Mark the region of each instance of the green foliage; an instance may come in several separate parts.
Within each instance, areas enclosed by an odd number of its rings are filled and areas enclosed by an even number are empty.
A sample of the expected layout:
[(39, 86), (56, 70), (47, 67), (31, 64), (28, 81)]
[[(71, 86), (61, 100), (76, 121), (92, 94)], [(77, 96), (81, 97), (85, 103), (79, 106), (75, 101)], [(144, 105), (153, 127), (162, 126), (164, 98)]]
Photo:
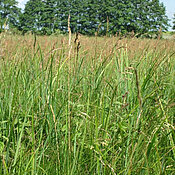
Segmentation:
[(56, 0), (56, 10), (57, 8), (56, 13), (56, 20), (55, 29), (59, 29), (64, 33), (65, 33), (69, 30), (67, 29), (68, 23), (68, 18), (70, 11), (70, 1), (68, 0), (64, 1), (66, 0)]
[(1, 0), (0, 3), (0, 32), (5, 29), (4, 28), (5, 26), (7, 30), (8, 29), (15, 27), (18, 27), (19, 23), (19, 17), (21, 13), (21, 12), (20, 8), (17, 7), (17, 3), (18, 4), (16, 0)]
[(27, 1), (23, 14), (20, 17), (20, 27), (19, 29), (23, 31), (25, 34), (27, 31), (31, 31), (35, 33), (40, 33), (43, 25), (42, 16), (44, 9), (42, 0), (29, 0), (31, 1)]
[(138, 0), (127, 0), (123, 1), (119, 0), (107, 0), (103, 1), (97, 0), (69, 0), (65, 1), (61, 0), (41, 0), (35, 1), (33, 0), (29, 0), (26, 5), (24, 12), (21, 18), (21, 28), (24, 32), (31, 31), (38, 33), (45, 34), (49, 35), (53, 33), (58, 29), (62, 31), (63, 33), (67, 32), (67, 22), (69, 13), (71, 17), (70, 26), (73, 33), (78, 32), (88, 35), (94, 35), (97, 31), (99, 35), (113, 34), (120, 33), (124, 34), (130, 32), (139, 33), (140, 35), (146, 33), (155, 33), (160, 30), (165, 31), (168, 26), (168, 19), (165, 13), (165, 9), (164, 5), (157, 0), (149, 1), (151, 0), (146, 0), (142, 1)]
[(175, 30), (175, 15), (174, 13), (173, 24), (173, 30)]
[(43, 21), (42, 24), (42, 33), (45, 35), (49, 35), (53, 33), (55, 29), (55, 24), (57, 20), (58, 23), (58, 18), (56, 18), (56, 1), (54, 0), (45, 0), (41, 1), (43, 2), (43, 8), (41, 21)]
[(165, 9), (164, 5), (157, 0), (146, 0), (142, 1), (138, 0), (107, 0), (103, 1), (97, 0), (65, 0), (67, 1), (59, 0), (30, 0), (26, 2), (25, 8), (23, 13), (21, 13), (19, 8), (16, 7), (17, 3), (15, 0), (6, 0), (0, 2), (1, 4), (0, 9), (1, 29), (6, 20), (7, 20), (9, 27), (14, 26), (24, 33), (30, 31), (37, 34), (50, 35), (54, 33), (58, 29), (65, 33), (67, 32), (67, 22), (69, 14), (71, 15), (70, 22), (70, 26), (73, 33), (78, 32), (88, 35), (93, 35), (97, 32), (99, 35), (114, 34), (119, 33), (124, 34), (130, 32), (137, 33), (141, 35), (147, 33), (155, 33), (160, 30), (165, 31), (168, 26), (168, 20), (165, 14)]
[[(123, 174), (131, 174), (135, 175), (148, 174), (174, 174), (175, 153), (174, 148), (175, 144), (174, 135), (174, 105), (175, 93), (174, 68), (175, 64), (173, 51), (167, 47), (167, 42), (161, 47), (165, 49), (158, 48), (163, 44), (157, 42), (154, 48), (147, 48), (151, 44), (151, 40), (146, 40), (147, 46), (141, 50), (141, 56), (140, 53), (133, 58), (128, 57), (129, 52), (128, 47), (122, 47), (109, 52), (107, 56), (102, 54), (94, 56), (94, 54), (88, 56), (84, 49), (80, 50), (82, 55), (77, 57), (71, 54), (71, 59), (67, 60), (67, 53), (66, 46), (48, 52), (39, 48), (35, 50), (29, 45), (24, 45), (20, 38), (16, 38), (16, 47), (12, 52), (6, 53), (0, 61), (0, 155), (2, 160), (0, 163), (0, 174), (20, 175), (27, 174), (56, 174), (61, 175), (100, 174), (106, 175)], [(98, 51), (101, 53), (106, 53), (107, 49)], [(168, 43), (169, 47), (173, 46), (175, 44)], [(133, 42), (143, 42), (138, 40)], [(20, 41), (22, 45), (20, 48)]]
[(155, 33), (159, 31), (160, 29), (164, 32), (167, 28), (168, 24), (168, 19), (166, 15), (165, 14), (165, 8), (163, 4), (164, 3), (160, 3), (159, 0), (155, 0), (151, 1), (148, 0), (144, 1), (137, 0), (133, 0), (134, 10), (133, 22), (138, 26), (134, 27), (136, 28), (136, 33), (144, 34), (145, 33)]

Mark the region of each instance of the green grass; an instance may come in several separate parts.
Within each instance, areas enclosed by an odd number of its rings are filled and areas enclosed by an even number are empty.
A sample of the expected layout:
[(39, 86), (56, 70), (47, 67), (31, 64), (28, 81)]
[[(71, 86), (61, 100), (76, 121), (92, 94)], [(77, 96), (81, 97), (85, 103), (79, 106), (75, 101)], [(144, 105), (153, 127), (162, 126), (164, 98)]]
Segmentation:
[[(175, 120), (175, 78), (175, 53), (167, 51), (167, 48), (160, 49), (158, 45), (155, 49), (149, 49), (145, 46), (141, 54), (137, 53), (131, 60), (128, 48), (122, 47), (115, 47), (111, 53), (107, 55), (99, 54), (95, 54), (88, 55), (88, 52), (82, 51), (77, 58), (72, 52), (70, 60), (67, 57), (66, 45), (55, 51), (49, 54), (45, 54), (45, 51), (38, 45), (36, 49), (32, 49), (28, 46), (18, 46), (16, 43), (16, 49), (10, 52), (6, 51), (4, 56), (0, 57), (0, 155), (1, 159), (0, 166), (0, 174), (18, 175), (33, 174), (31, 175), (42, 174), (52, 175), (59, 174), (71, 175), (90, 174), (104, 175), (117, 174), (127, 175), (129, 174), (136, 175), (140, 174), (147, 175), (169, 175), (175, 173), (175, 130), (174, 126)], [(121, 44), (127, 47), (127, 44)]]

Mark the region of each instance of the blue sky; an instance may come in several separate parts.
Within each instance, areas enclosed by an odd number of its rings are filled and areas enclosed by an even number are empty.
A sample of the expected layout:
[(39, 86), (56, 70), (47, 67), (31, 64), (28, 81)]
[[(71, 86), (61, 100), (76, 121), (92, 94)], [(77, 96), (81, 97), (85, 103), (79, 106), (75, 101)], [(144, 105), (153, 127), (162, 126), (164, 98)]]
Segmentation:
[(171, 19), (170, 23), (172, 26), (172, 20), (175, 13), (175, 0), (160, 0), (160, 2), (163, 2), (166, 8), (166, 13), (169, 19)]
[[(175, 12), (175, 0), (160, 0), (160, 2), (163, 2), (166, 8), (166, 13), (169, 18), (170, 19), (172, 20), (170, 22), (172, 26), (172, 21), (173, 15)], [(19, 7), (24, 8), (24, 4), (29, 0), (17, 0), (19, 3)]]

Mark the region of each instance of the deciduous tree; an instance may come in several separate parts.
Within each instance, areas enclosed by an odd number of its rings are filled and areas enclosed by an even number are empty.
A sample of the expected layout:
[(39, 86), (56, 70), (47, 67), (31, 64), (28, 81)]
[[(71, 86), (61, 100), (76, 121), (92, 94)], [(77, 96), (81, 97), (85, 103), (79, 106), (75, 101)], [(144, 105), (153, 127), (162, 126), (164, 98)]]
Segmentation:
[(42, 1), (42, 0), (30, 0), (26, 3), (24, 11), (20, 18), (20, 24), (21, 22), (20, 28), (24, 33), (29, 31), (33, 32), (40, 33), (42, 29), (44, 21), (42, 21), (42, 17), (44, 9), (44, 5)]
[(15, 0), (0, 0), (0, 31), (4, 30), (3, 29), (4, 24), (6, 24), (6, 25), (8, 29), (13, 28), (18, 26), (19, 22), (19, 16), (21, 12), (21, 9), (17, 7), (18, 2)]
[(173, 24), (173, 30), (175, 30), (175, 15), (174, 13)]
[(141, 35), (147, 33), (147, 34), (159, 32), (160, 28), (164, 32), (168, 27), (168, 19), (165, 13), (165, 8), (163, 4), (158, 0), (97, 0), (36, 0), (29, 0), (26, 5), (22, 18), (21, 23), (21, 27), (24, 32), (28, 30), (36, 31), (40, 31), (44, 34), (52, 34), (58, 29), (63, 32), (67, 32), (67, 20), (70, 13), (70, 26), (73, 33), (78, 32), (89, 35), (94, 35), (97, 30), (100, 35), (106, 35), (106, 33), (112, 34), (116, 34), (116, 32), (120, 32), (124, 34), (132, 31)]

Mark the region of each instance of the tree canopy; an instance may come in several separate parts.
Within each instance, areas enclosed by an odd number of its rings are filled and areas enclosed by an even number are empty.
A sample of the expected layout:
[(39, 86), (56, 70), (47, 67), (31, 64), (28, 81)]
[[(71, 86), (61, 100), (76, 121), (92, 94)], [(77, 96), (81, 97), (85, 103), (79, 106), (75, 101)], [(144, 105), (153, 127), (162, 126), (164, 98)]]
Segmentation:
[[(65, 33), (67, 32), (67, 20), (70, 13), (71, 18), (70, 20), (71, 28), (72, 32), (79, 32), (83, 34), (90, 35), (94, 35), (97, 30), (100, 35), (112, 34), (116, 34), (117, 31), (123, 34), (131, 32), (142, 34), (149, 33), (155, 33), (161, 29), (162, 31), (167, 30), (168, 26), (168, 19), (165, 13), (165, 8), (163, 4), (158, 0), (93, 0), (29, 0), (26, 4), (23, 13), (19, 16), (19, 9), (17, 9), (15, 0), (0, 0), (0, 13), (1, 25), (7, 17), (5, 14), (6, 10), (9, 5), (13, 6), (13, 8), (9, 8), (8, 14), (11, 19), (12, 24), (18, 21), (18, 29), (24, 33), (30, 31), (40, 34), (49, 35), (58, 31)], [(16, 18), (12, 20), (13, 16), (17, 16), (20, 18)]]
[(173, 30), (175, 30), (175, 15), (174, 13), (173, 24)]
[(19, 17), (21, 13), (21, 9), (17, 7), (17, 3), (18, 4), (16, 0), (0, 0), (0, 30), (1, 32), (4, 28), (3, 27), (4, 25), (9, 28), (11, 28), (18, 27), (19, 23)]

